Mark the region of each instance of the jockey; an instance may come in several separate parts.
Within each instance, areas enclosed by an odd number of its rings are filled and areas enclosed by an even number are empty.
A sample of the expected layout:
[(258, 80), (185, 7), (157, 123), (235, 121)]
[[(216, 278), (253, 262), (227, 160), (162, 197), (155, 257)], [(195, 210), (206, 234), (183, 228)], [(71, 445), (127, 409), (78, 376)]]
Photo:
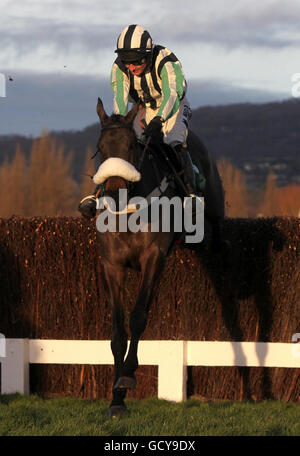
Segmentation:
[[(167, 48), (153, 43), (151, 36), (141, 25), (129, 25), (120, 34), (117, 41), (117, 57), (113, 64), (111, 74), (111, 85), (114, 95), (114, 114), (127, 115), (128, 102), (137, 102), (145, 108), (139, 110), (133, 124), (137, 139), (144, 144), (149, 136), (155, 145), (162, 141), (172, 147), (182, 171), (182, 180), (190, 196), (197, 196), (195, 177), (193, 166), (186, 144), (188, 129), (188, 122), (191, 115), (190, 105), (186, 97), (187, 87), (181, 64), (175, 55)], [(88, 205), (96, 207), (96, 201), (92, 200), (80, 207), (84, 208)], [(83, 212), (79, 206), (79, 211)], [(95, 216), (96, 208), (93, 212)]]

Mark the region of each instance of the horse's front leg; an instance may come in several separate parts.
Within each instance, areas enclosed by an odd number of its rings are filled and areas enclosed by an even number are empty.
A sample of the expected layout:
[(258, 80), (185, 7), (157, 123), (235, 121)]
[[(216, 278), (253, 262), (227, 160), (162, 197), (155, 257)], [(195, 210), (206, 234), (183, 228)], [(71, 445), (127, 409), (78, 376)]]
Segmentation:
[(130, 323), (131, 339), (128, 353), (122, 369), (122, 375), (117, 382), (115, 386), (117, 390), (132, 388), (136, 387), (136, 382), (134, 374), (138, 366), (137, 350), (139, 340), (146, 327), (150, 306), (160, 274), (163, 268), (165, 256), (160, 251), (159, 247), (153, 244), (149, 250), (145, 251), (141, 258), (141, 270), (142, 274), (140, 288), (137, 301), (130, 317)]
[[(123, 267), (109, 264), (111, 263), (103, 261), (102, 266), (104, 285), (107, 298), (112, 307), (112, 326), (111, 347), (114, 358), (114, 385), (121, 375), (125, 356), (127, 348), (127, 341), (128, 337), (125, 330), (124, 321), (123, 298), (123, 292), (125, 272)], [(126, 411), (126, 407), (124, 401), (126, 394), (126, 390), (120, 390), (113, 388), (113, 397), (109, 411), (110, 416), (114, 416), (122, 412)]]

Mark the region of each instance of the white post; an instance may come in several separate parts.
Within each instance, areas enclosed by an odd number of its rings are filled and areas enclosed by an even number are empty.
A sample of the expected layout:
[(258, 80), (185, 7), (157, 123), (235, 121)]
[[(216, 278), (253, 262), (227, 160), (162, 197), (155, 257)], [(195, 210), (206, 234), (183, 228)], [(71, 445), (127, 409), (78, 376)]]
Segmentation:
[(186, 399), (187, 363), (186, 365), (187, 353), (187, 345), (186, 341), (177, 341), (171, 340), (169, 341), (164, 341), (160, 346), (159, 355), (158, 378), (158, 398), (176, 402), (180, 402)]
[(29, 339), (6, 339), (6, 356), (1, 359), (1, 394), (10, 394), (14, 393), (29, 394)]

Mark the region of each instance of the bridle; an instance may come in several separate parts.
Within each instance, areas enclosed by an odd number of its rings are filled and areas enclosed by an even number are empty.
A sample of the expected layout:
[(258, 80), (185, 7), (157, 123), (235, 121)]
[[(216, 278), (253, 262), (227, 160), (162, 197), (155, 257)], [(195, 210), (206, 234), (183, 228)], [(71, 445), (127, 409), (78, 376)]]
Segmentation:
[[(158, 183), (157, 187), (146, 197), (148, 204), (151, 204), (151, 198), (161, 196), (165, 192), (169, 184), (169, 180), (165, 175), (162, 180)], [(136, 140), (135, 133), (133, 127), (126, 124), (112, 123), (112, 124), (101, 127), (101, 133), (106, 130), (125, 128), (131, 130), (134, 134)], [(138, 162), (137, 169), (140, 172), (146, 153), (148, 150), (151, 138), (149, 137), (146, 142)], [(101, 189), (97, 193), (96, 200), (100, 197), (104, 195), (105, 187), (105, 182), (101, 185)], [(130, 188), (133, 184), (132, 182), (126, 181), (126, 185), (129, 195), (130, 193)], [(137, 209), (127, 207), (126, 212), (135, 212)], [(124, 211), (118, 212), (120, 211), (111, 211), (109, 207), (106, 208), (115, 214), (119, 214), (124, 213)], [(98, 146), (96, 152), (92, 158), (94, 158), (97, 154), (101, 152), (100, 148)]]
[[(118, 129), (125, 128), (130, 130), (134, 132), (132, 126), (125, 124), (113, 123), (111, 124), (106, 126), (102, 126), (101, 129), (101, 133), (106, 130), (114, 129)], [(100, 149), (97, 145), (97, 149), (95, 153), (91, 158), (91, 159), (95, 158), (96, 155), (102, 151)]]
[[(134, 134), (135, 138), (136, 138), (134, 130), (132, 126), (127, 124), (112, 123), (111, 125), (103, 126), (101, 129), (101, 133), (106, 130), (117, 129), (125, 128), (131, 130)], [(144, 158), (149, 146), (150, 142), (150, 137), (149, 137), (146, 142), (145, 147), (144, 147), (136, 168), (140, 172)], [(100, 148), (98, 146), (96, 153), (90, 158), (94, 158), (97, 154), (101, 152)]]

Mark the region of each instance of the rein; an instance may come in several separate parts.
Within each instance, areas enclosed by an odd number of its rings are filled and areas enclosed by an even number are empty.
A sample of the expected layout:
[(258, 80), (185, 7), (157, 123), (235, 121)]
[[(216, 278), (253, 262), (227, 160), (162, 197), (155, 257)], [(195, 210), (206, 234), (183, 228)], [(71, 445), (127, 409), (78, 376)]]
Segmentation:
[(149, 146), (151, 138), (149, 137), (147, 140), (141, 156), (139, 161), (138, 168), (139, 173), (141, 169), (141, 168), (145, 155), (146, 152)]

